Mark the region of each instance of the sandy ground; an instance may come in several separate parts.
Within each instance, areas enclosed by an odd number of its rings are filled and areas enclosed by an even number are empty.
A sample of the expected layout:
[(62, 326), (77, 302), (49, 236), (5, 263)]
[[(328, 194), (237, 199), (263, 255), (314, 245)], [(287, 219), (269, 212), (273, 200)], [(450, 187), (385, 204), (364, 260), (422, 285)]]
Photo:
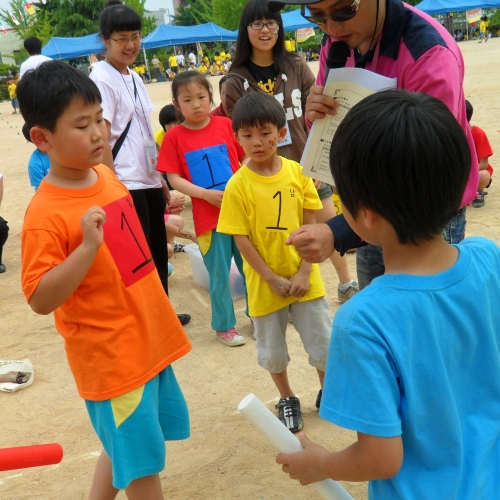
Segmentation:
[[(7, 500), (79, 500), (87, 497), (101, 446), (92, 429), (82, 400), (78, 396), (67, 363), (62, 339), (55, 330), (52, 316), (36, 316), (26, 303), (20, 287), (20, 234), (25, 210), (33, 193), (29, 183), (26, 166), (33, 148), (21, 135), (22, 116), (11, 114), (10, 102), (0, 105), (0, 135), (4, 138), (0, 145), (5, 181), (5, 194), (0, 213), (10, 224), (10, 237), (5, 247), (3, 261), (8, 271), (0, 276), (0, 359), (30, 359), (35, 368), (36, 378), (32, 386), (14, 394), (0, 393), (0, 448), (57, 442), (64, 447), (64, 459), (60, 465), (0, 473), (0, 498)], [(192, 436), (189, 440), (168, 444), (168, 465), (161, 475), (165, 497), (172, 499), (315, 499), (320, 497), (311, 487), (303, 488), (288, 478), (274, 462), (275, 450), (237, 411), (237, 405), (244, 396), (253, 391), (271, 410), (277, 401), (277, 395), (270, 378), (256, 363), (256, 350), (242, 300), (236, 303), (238, 327), (247, 340), (247, 345), (236, 348), (223, 347), (215, 338), (210, 328), (210, 304), (208, 292), (194, 283), (187, 253), (180, 253), (171, 260), (176, 269), (170, 281), (171, 299), (178, 312), (189, 312), (193, 318), (186, 330), (193, 345), (192, 352), (173, 365), (189, 405), (192, 423)], [(465, 86), (467, 98), (473, 103), (475, 110), (473, 121), (485, 130), (497, 155), (492, 162), (494, 169), (500, 152), (500, 102), (498, 98), (499, 65), (491, 63), (500, 60), (500, 39), (493, 39), (487, 44), (464, 42), (460, 44), (467, 66)], [(353, 443), (356, 434), (327, 423), (318, 417), (314, 404), (319, 385), (314, 370), (309, 366), (295, 330), (289, 325), (289, 342), (292, 359), (289, 369), (292, 385), (301, 399), (307, 434), (334, 451)], [(467, 209), (467, 235), (483, 235), (500, 242), (499, 199), (495, 197), (498, 187), (494, 181), (483, 209)], [(170, 83), (154, 83), (147, 87), (156, 107), (151, 121), (156, 125), (158, 110), (171, 100)], [(339, 306), (336, 296), (337, 277), (331, 264), (327, 261), (321, 267), (333, 316)], [(355, 499), (367, 498), (367, 483), (343, 483)], [(183, 214), (187, 228), (193, 228), (189, 205)], [(354, 255), (348, 255), (349, 265), (354, 272)], [(317, 72), (317, 63), (311, 63), (312, 70)], [(212, 83), (216, 88), (218, 79), (212, 78)], [(122, 491), (117, 498), (125, 499)]]

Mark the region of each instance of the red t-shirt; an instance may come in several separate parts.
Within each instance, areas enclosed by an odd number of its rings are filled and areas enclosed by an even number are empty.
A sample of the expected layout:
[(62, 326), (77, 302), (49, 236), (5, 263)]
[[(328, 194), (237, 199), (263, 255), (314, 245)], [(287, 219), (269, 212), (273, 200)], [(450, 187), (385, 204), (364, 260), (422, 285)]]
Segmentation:
[[(227, 182), (234, 172), (240, 168), (240, 161), (245, 155), (244, 151), (235, 139), (230, 118), (212, 116), (208, 125), (202, 129), (198, 130), (189, 129), (182, 125), (170, 129), (165, 136), (160, 151), (157, 167), (159, 171), (179, 174), (185, 179), (196, 185), (209, 189), (224, 190)], [(200, 198), (192, 198), (195, 231), (198, 236), (216, 228), (218, 220), (220, 209)]]
[[(485, 132), (480, 128), (474, 125), (471, 130), (474, 142), (476, 149), (478, 160), (479, 161), (484, 158), (488, 158), (493, 155), (493, 151), (490, 144)], [(487, 169), (491, 176), (493, 174), (493, 169), (489, 163)]]

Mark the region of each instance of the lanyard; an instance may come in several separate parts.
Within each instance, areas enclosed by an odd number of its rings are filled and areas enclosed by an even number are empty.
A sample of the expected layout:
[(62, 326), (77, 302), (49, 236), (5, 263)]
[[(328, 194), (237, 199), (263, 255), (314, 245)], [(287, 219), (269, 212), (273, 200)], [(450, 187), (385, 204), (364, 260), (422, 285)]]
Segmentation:
[(148, 131), (150, 139), (152, 139), (152, 133), (149, 127), (148, 121), (146, 116), (141, 98), (138, 92), (136, 84), (135, 79), (132, 72), (128, 70), (133, 82), (134, 90), (134, 97), (133, 97), (125, 80), (122, 73), (114, 65), (107, 57), (106, 60), (115, 70), (117, 70), (121, 77), (132, 102), (134, 107), (134, 109), (137, 119), (142, 137), (144, 138), (142, 127), (140, 122), (137, 110), (136, 104), (137, 96), (139, 99), (139, 101)]

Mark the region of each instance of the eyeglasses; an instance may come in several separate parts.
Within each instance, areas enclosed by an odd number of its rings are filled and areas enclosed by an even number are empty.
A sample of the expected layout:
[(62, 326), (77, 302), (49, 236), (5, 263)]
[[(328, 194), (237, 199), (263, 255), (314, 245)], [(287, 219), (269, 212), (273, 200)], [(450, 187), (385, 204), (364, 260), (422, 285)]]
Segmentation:
[(130, 42), (131, 43), (135, 45), (140, 44), (140, 43), (143, 37), (141, 32), (131, 38), (121, 38), (117, 39), (110, 37), (110, 39), (123, 46), (127, 46)]
[(279, 22), (273, 20), (265, 23), (260, 21), (256, 21), (249, 24), (247, 25), (250, 27), (255, 30), (262, 30), (265, 26), (268, 30), (273, 31), (278, 29), (279, 27)]
[(307, 20), (311, 22), (319, 25), (326, 24), (329, 19), (335, 22), (344, 22), (349, 20), (355, 17), (361, 0), (355, 0), (352, 4), (334, 11), (330, 15), (326, 16), (322, 15), (306, 15), (305, 10), (305, 6), (301, 4), (301, 15)]

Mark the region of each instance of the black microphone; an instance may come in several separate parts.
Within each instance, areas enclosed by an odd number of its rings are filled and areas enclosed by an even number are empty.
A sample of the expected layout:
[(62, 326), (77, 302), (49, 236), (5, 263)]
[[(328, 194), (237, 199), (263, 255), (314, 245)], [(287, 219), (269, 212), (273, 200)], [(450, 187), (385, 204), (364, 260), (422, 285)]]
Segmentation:
[(330, 69), (341, 68), (345, 67), (348, 58), (350, 53), (350, 48), (345, 42), (336, 41), (331, 44), (327, 55), (326, 62), (326, 68), (324, 86), (326, 83)]

